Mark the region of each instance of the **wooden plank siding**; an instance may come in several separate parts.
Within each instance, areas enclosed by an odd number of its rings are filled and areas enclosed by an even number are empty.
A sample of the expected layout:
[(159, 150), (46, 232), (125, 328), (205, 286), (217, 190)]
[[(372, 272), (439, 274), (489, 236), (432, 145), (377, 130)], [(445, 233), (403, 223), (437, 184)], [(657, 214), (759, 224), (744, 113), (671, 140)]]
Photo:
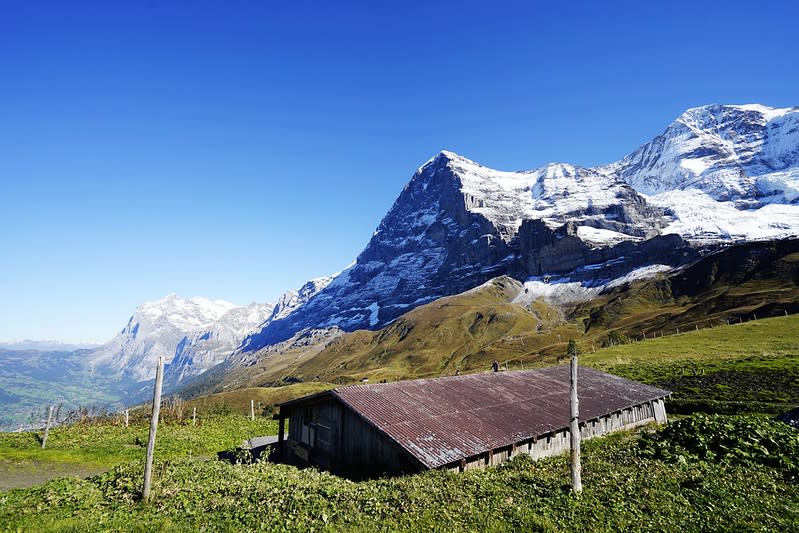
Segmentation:
[(395, 442), (366, 422), (362, 417), (333, 398), (313, 404), (295, 407), (286, 411), (289, 421), (286, 462), (300, 466), (313, 466), (337, 474), (355, 478), (370, 477), (384, 473), (413, 472), (421, 470), (421, 466)]
[[(442, 467), (452, 471), (460, 472), (484, 468), (501, 464), (521, 454), (525, 454), (535, 459), (545, 458), (567, 452), (570, 448), (570, 432), (568, 428), (529, 439), (473, 457), (463, 459), (457, 462)], [(610, 434), (617, 431), (628, 430), (652, 423), (663, 423), (667, 422), (664, 400), (660, 399), (618, 411), (602, 417), (580, 422), (580, 432), (583, 440)]]

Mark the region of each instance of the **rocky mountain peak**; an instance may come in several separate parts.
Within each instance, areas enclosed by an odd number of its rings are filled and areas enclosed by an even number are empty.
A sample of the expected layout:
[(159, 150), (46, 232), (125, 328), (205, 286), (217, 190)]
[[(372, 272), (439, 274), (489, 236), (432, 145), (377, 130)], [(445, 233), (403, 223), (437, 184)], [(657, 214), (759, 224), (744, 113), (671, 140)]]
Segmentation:
[(173, 293), (161, 299), (143, 303), (137, 307), (125, 328), (109, 342), (92, 351), (86, 358), (94, 368), (102, 367), (137, 381), (151, 379), (158, 357), (163, 357), (168, 366), (180, 352), (186, 353), (188, 347), (205, 343), (206, 347), (196, 350), (192, 361), (200, 371), (207, 367), (207, 359), (217, 362), (219, 352), (230, 353), (239, 345), (242, 338), (251, 330), (263, 322), (274, 307), (268, 304), (252, 304), (248, 306), (240, 306), (221, 300), (214, 301), (200, 297), (185, 299)]
[(639, 192), (649, 195), (656, 195), (677, 190), (696, 189), (718, 201), (751, 200), (772, 194), (774, 188), (770, 183), (758, 184), (758, 177), (799, 165), (799, 108), (773, 108), (756, 104), (740, 105), (721, 105), (716, 104), (689, 109), (684, 112), (657, 137), (620, 161), (601, 169), (618, 175)]

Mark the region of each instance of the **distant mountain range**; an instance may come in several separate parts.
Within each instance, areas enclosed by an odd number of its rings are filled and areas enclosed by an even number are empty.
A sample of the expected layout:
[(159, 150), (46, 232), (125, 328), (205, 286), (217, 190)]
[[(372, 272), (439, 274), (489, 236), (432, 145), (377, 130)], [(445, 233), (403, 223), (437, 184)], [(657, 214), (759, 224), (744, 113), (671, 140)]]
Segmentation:
[(326, 341), (357, 329), (379, 330), (421, 305), (470, 290), (502, 275), (519, 282), (526, 292), (545, 299), (554, 283), (569, 291), (558, 291), (557, 299), (588, 300), (622, 280), (668, 273), (734, 243), (783, 239), (799, 236), (799, 107), (778, 109), (755, 105), (711, 105), (687, 110), (660, 135), (616, 163), (590, 168), (558, 163), (531, 170), (512, 172), (494, 170), (444, 150), (418, 168), (353, 264), (331, 277), (316, 279), (281, 297), (277, 303), (242, 306), (200, 298), (184, 299), (174, 295), (139, 306), (124, 329), (110, 342), (85, 352), (79, 358), (87, 374), (122, 383), (131, 391), (152, 378), (159, 355), (167, 361), (167, 389), (172, 390), (226, 361), (252, 359), (248, 354), (287, 349), (310, 338)]
[(84, 349), (91, 349), (96, 348), (102, 344), (89, 342), (83, 343), (70, 343), (54, 340), (32, 340), (26, 339), (19, 341), (14, 341), (0, 342), (0, 349), (13, 350), (59, 351), (72, 351)]

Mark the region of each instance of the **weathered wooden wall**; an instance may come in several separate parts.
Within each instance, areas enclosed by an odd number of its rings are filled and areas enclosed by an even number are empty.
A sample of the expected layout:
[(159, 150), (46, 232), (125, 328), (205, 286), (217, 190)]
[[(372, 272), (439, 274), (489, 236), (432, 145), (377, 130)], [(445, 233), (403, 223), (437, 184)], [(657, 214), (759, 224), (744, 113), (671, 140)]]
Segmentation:
[[(453, 471), (462, 471), (478, 469), (500, 464), (520, 454), (530, 455), (534, 460), (563, 453), (570, 449), (570, 435), (568, 427), (555, 432), (531, 439), (465, 459), (459, 462), (450, 464), (444, 467)], [(663, 423), (667, 421), (664, 400), (660, 399), (609, 414), (602, 417), (580, 423), (582, 439), (587, 439), (608, 434), (617, 431), (631, 429), (654, 422)]]
[[(315, 466), (347, 477), (373, 477), (383, 473), (415, 472), (421, 470), (420, 466), (411, 459), (408, 453), (387, 437), (366, 422), (356, 413), (333, 399), (312, 405), (292, 408), (289, 415), (290, 419), (287, 444), (291, 454), (287, 461), (301, 465)], [(313, 439), (309, 445), (308, 430), (313, 431)]]

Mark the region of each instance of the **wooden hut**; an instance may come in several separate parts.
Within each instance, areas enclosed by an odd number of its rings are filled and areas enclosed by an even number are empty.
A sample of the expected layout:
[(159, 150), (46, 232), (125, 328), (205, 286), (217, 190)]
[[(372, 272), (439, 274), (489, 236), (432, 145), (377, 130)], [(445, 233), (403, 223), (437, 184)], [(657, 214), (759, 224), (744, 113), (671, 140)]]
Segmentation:
[[(499, 464), (521, 453), (537, 458), (559, 453), (569, 449), (569, 366), (555, 366), (531, 371), (486, 373), (385, 383), (346, 386), (304, 397), (279, 405), (278, 457), (291, 464), (317, 467), (344, 476), (357, 478), (438, 468), (461, 471)], [(665, 398), (670, 392), (580, 366), (579, 375), (580, 428), (584, 439), (653, 422), (666, 423)], [(285, 435), (285, 419), (290, 422)]]

